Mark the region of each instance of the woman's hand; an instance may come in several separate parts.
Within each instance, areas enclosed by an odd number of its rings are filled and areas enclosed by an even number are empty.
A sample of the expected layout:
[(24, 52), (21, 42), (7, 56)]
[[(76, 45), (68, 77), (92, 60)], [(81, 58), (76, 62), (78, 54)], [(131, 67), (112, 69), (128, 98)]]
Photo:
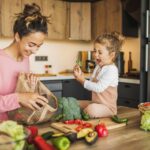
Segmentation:
[(73, 72), (74, 70), (74, 75), (77, 81), (78, 80), (81, 84), (85, 84), (84, 83), (85, 80), (84, 75), (80, 67), (78, 66), (80, 65), (77, 65), (75, 66)]
[(26, 73), (25, 75), (29, 85), (33, 91), (35, 90), (37, 83), (39, 80), (39, 78), (35, 75), (37, 74), (30, 73)]
[(45, 105), (47, 102), (48, 104), (48, 101), (45, 97), (41, 96), (37, 93), (18, 93), (18, 100), (21, 105), (25, 107), (29, 108), (33, 110), (34, 110), (38, 109), (37, 110), (41, 109), (41, 107)]

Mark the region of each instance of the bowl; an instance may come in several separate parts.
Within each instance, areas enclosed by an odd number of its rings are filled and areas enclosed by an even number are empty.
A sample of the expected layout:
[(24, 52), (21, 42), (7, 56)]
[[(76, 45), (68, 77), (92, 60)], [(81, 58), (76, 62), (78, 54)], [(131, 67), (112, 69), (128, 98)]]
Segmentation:
[(15, 141), (9, 134), (2, 132), (0, 132), (0, 150), (25, 150), (26, 148), (27, 142), (27, 138), (30, 136), (31, 132), (26, 128), (24, 128), (24, 132), (25, 134), (24, 138), (19, 139)]

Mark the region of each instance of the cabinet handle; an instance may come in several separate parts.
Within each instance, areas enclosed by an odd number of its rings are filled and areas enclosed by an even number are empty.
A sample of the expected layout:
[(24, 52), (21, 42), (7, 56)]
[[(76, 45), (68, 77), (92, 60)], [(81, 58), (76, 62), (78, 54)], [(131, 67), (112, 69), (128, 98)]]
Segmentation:
[(125, 85), (125, 88), (130, 88), (132, 86), (128, 85)]
[(149, 38), (149, 10), (146, 10), (146, 38)]
[(148, 53), (149, 45), (147, 43), (145, 46), (145, 71), (148, 72)]
[(70, 81), (68, 80), (64, 80), (63, 83), (70, 83)]
[(125, 101), (126, 104), (130, 104), (130, 102), (129, 101)]

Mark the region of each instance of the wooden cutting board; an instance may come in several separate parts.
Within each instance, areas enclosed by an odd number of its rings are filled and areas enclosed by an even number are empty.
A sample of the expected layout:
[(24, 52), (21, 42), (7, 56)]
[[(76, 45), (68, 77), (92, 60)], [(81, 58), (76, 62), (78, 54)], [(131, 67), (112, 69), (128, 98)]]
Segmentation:
[[(116, 123), (111, 120), (111, 118), (103, 118), (99, 119), (94, 119), (87, 121), (85, 121), (93, 124), (93, 126), (94, 128), (96, 124), (97, 125), (100, 121), (100, 123), (104, 123), (106, 126), (108, 130), (110, 130), (118, 128), (125, 126), (126, 126), (126, 123)], [(57, 122), (55, 123), (51, 123), (51, 125), (49, 126), (53, 127), (53, 128), (58, 130), (64, 133), (71, 132), (76, 132), (75, 129), (78, 125), (71, 125), (65, 124), (61, 122)]]

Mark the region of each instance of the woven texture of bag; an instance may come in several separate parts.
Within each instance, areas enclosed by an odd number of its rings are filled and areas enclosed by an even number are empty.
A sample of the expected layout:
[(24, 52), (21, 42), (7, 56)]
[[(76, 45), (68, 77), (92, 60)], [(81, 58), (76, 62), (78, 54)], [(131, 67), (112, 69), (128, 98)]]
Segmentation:
[[(150, 111), (150, 105), (146, 105), (146, 103), (140, 103), (138, 106), (139, 111), (140, 111), (143, 115), (145, 111)], [(148, 103), (147, 102), (147, 104), (148, 104)]]
[(30, 87), (26, 78), (24, 74), (21, 74), (18, 79), (16, 90), (16, 92), (21, 92), (19, 93), (28, 92), (32, 92), (39, 93), (39, 95), (41, 95), (47, 98), (49, 102), (46, 105), (42, 106), (40, 110), (34, 110), (34, 111), (30, 109), (25, 107), (21, 107), (15, 110), (8, 112), (8, 115), (9, 119), (14, 120), (20, 123), (28, 125), (41, 123), (43, 122), (50, 121), (51, 117), (53, 114), (53, 113), (57, 111), (58, 106), (57, 102), (57, 98), (54, 95), (42, 82), (38, 81), (35, 87)]

